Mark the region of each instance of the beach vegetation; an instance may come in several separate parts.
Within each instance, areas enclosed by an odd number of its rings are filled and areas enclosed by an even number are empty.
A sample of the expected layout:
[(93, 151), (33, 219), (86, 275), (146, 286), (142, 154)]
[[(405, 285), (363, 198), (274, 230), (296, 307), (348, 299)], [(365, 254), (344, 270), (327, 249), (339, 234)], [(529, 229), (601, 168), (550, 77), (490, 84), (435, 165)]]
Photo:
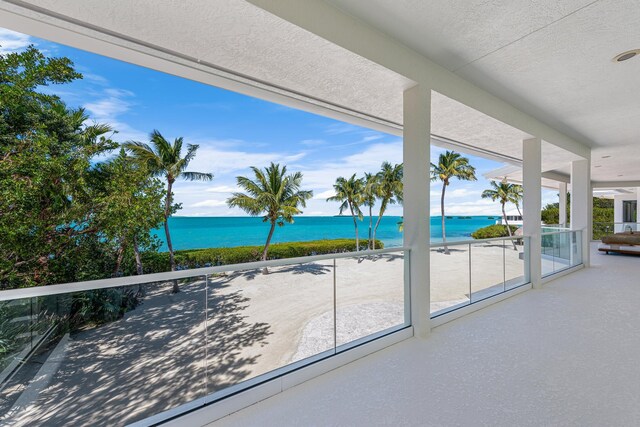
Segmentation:
[(365, 173), (364, 177), (363, 200), (362, 205), (368, 208), (368, 215), (369, 219), (368, 230), (368, 243), (369, 241), (368, 249), (374, 249), (370, 246), (375, 242), (372, 241), (373, 231), (373, 208), (379, 195), (378, 177), (377, 174), (369, 173)]
[(487, 239), (505, 237), (511, 236), (519, 228), (513, 225), (509, 225), (510, 233), (506, 225), (500, 224), (495, 224), (485, 227), (481, 228), (471, 233), (471, 237), (475, 239)]
[(376, 234), (382, 218), (389, 204), (403, 203), (403, 164), (397, 164), (393, 165), (388, 162), (383, 162), (381, 169), (376, 175), (375, 193), (380, 201), (380, 207), (376, 223), (374, 227), (370, 242), (374, 245), (370, 248), (375, 250)]
[[(514, 195), (519, 191), (516, 187), (521, 187), (517, 185), (505, 182), (496, 183), (495, 181), (491, 181), (490, 184), (491, 188), (483, 191), (481, 197), (500, 202), (504, 222), (509, 236), (513, 236), (512, 230), (508, 222), (505, 207), (507, 203), (512, 202), (516, 196)], [(514, 250), (518, 250), (514, 241), (512, 241)]]
[(332, 201), (341, 203), (339, 207), (339, 214), (341, 215), (348, 209), (353, 220), (355, 230), (356, 252), (360, 249), (358, 229), (358, 221), (363, 220), (363, 215), (361, 208), (365, 200), (365, 181), (361, 178), (357, 178), (355, 173), (350, 178), (338, 177), (333, 186), (336, 195), (326, 198), (327, 202)]
[(168, 218), (181, 207), (173, 203), (173, 186), (176, 180), (181, 178), (191, 181), (209, 181), (213, 180), (213, 174), (201, 172), (187, 171), (189, 163), (195, 158), (199, 145), (187, 144), (184, 157), (182, 153), (184, 142), (182, 137), (175, 138), (172, 144), (157, 130), (153, 130), (150, 135), (150, 144), (136, 141), (129, 141), (122, 145), (141, 166), (147, 169), (151, 176), (162, 176), (166, 181), (166, 189), (164, 205), (164, 225), (166, 240), (170, 258), (171, 270), (175, 270), (174, 253), (169, 229)]
[[(253, 177), (238, 176), (236, 180), (239, 187), (245, 190), (245, 193), (235, 192), (227, 201), (228, 207), (237, 207), (254, 216), (263, 215), (263, 221), (269, 224), (269, 231), (261, 256), (262, 261), (267, 260), (270, 243), (277, 225), (281, 226), (294, 222), (294, 216), (302, 213), (301, 208), (306, 207), (306, 201), (312, 198), (313, 194), (312, 190), (302, 190), (303, 173), (299, 172), (287, 174), (287, 165), (272, 164), (262, 170), (256, 167), (252, 167)], [(264, 273), (268, 272), (265, 267)]]
[(448, 255), (450, 252), (446, 244), (445, 198), (446, 189), (453, 179), (468, 181), (476, 181), (475, 168), (469, 163), (469, 159), (454, 151), (448, 151), (440, 154), (437, 164), (431, 163), (431, 181), (442, 181), (441, 204), (440, 202), (441, 214), (442, 240), (444, 244), (443, 249), (444, 253)]
[[(179, 250), (175, 252), (176, 261), (179, 269), (186, 269), (235, 264), (263, 261), (263, 246), (240, 246), (238, 247), (230, 247), (184, 250)], [(267, 260), (312, 256), (325, 254), (351, 252), (356, 250), (356, 243), (354, 239), (331, 239), (324, 240), (279, 243), (271, 244), (268, 253)], [(168, 269), (168, 256), (167, 252), (159, 253), (150, 252), (145, 254), (145, 265), (149, 272), (162, 272)], [(375, 245), (380, 248), (384, 247), (383, 242), (379, 241)], [(359, 243), (367, 246), (368, 240), (364, 239)]]

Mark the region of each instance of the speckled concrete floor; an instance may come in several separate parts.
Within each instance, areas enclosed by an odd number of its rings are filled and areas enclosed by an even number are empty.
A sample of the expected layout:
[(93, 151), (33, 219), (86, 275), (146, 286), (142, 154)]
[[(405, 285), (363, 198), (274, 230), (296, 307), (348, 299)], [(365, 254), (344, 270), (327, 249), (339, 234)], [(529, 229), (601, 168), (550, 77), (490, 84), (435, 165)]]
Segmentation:
[(368, 425), (464, 426), (638, 426), (640, 422), (640, 257), (594, 254), (591, 267), (551, 282), (544, 289), (529, 291), (437, 328), (427, 340), (411, 339), (359, 360), (252, 406), (219, 421), (215, 426), (255, 425), (265, 426)]

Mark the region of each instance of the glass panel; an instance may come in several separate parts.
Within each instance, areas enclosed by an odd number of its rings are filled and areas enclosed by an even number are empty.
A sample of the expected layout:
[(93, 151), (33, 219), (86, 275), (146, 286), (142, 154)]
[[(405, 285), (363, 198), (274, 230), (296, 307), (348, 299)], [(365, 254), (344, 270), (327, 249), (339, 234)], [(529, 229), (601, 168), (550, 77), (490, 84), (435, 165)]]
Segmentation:
[(509, 290), (528, 283), (526, 268), (527, 268), (527, 251), (528, 249), (525, 244), (525, 239), (515, 241), (517, 250), (514, 250), (512, 242), (504, 241), (504, 253), (505, 257), (504, 261), (505, 265), (505, 290)]
[(207, 304), (207, 393), (213, 393), (297, 361), (328, 351), (334, 351), (334, 260), (323, 261), (269, 268), (266, 273), (261, 270), (242, 270), (209, 276)]
[(506, 251), (510, 251), (514, 252), (514, 244), (510, 241), (499, 240), (495, 241), (470, 244), (471, 254), (471, 289), (472, 293), (471, 302), (475, 302), (500, 293), (504, 291), (504, 260)]
[(345, 258), (336, 259), (336, 331), (337, 347), (387, 329), (405, 324), (405, 267), (404, 256), (402, 252), (363, 257)]
[[(205, 280), (202, 276), (178, 281), (178, 292), (174, 292), (174, 282), (165, 282), (80, 292), (33, 299), (35, 325), (33, 329), (41, 338), (34, 346), (34, 351), (16, 371), (1, 392), (0, 405), (11, 422), (20, 425), (77, 425), (110, 426), (127, 424), (205, 396), (204, 369)], [(21, 318), (16, 314), (13, 320)]]
[(442, 314), (470, 303), (470, 290), (469, 245), (463, 245), (449, 246), (449, 254), (446, 253), (442, 247), (435, 247), (430, 249), (430, 271), (431, 293), (430, 309), (432, 317)]

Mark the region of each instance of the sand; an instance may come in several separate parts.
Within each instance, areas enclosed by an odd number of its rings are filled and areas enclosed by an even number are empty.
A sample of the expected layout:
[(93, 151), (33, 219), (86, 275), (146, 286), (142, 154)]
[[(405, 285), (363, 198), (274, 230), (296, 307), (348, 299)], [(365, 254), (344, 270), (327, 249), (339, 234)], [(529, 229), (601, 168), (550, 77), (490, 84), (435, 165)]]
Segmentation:
[[(391, 327), (402, 325), (404, 321), (405, 266), (401, 252), (367, 258), (345, 258), (270, 269), (270, 273), (265, 275), (256, 270), (235, 272), (208, 278), (198, 277), (180, 284), (182, 291), (175, 295), (170, 293), (170, 284), (149, 284), (143, 304), (118, 321), (71, 335), (62, 360), (47, 380), (47, 385), (20, 420), (21, 425), (30, 425), (36, 418), (41, 425), (89, 424), (94, 425), (123, 425), (207, 395), (288, 364)], [(469, 285), (469, 246), (455, 247), (449, 256), (432, 249), (432, 312), (467, 302), (471, 291), (473, 299), (503, 290), (505, 277), (509, 286), (521, 280), (524, 263), (513, 248), (474, 243), (471, 247), (471, 289)], [(503, 271), (503, 259), (507, 261), (507, 269)]]

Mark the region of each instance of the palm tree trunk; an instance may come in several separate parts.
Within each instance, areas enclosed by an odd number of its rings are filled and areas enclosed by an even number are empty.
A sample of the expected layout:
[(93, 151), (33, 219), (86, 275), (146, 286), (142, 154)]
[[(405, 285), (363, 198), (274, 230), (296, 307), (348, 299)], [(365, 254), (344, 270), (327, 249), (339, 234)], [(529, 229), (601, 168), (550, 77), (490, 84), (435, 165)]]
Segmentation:
[(519, 214), (520, 217), (523, 218), (522, 211), (521, 213), (520, 207), (518, 203), (515, 204), (517, 205), (515, 205)]
[[(512, 233), (508, 222), (505, 210), (505, 203), (503, 203), (501, 204), (502, 208), (502, 211), (504, 220), (507, 228), (508, 234), (511, 238), (512, 237)], [(514, 250), (518, 250), (516, 245), (515, 240), (511, 240), (512, 244), (513, 244)]]
[(116, 276), (120, 270), (124, 255), (126, 241), (123, 237), (120, 241), (120, 244), (118, 249), (117, 252), (116, 264), (114, 270), (114, 276)]
[(446, 244), (446, 239), (445, 216), (445, 202), (444, 204), (445, 199), (446, 185), (446, 181), (443, 185), (441, 196), (441, 217), (442, 237), (444, 245), (443, 248), (444, 252), (446, 255), (450, 255), (450, 252), (448, 247)]
[(172, 182), (169, 178), (167, 188), (167, 194), (165, 202), (165, 210), (164, 214), (165, 218), (164, 226), (166, 238), (167, 245), (169, 253), (171, 271), (175, 271), (176, 266), (175, 263), (173, 248), (169, 229), (168, 220), (170, 213), (171, 209), (172, 189)]
[[(165, 219), (164, 226), (166, 238), (167, 245), (169, 253), (171, 271), (175, 271), (176, 267), (172, 243), (171, 240), (168, 222), (169, 217), (171, 212), (172, 186), (172, 182), (171, 178), (168, 178), (167, 193), (165, 204), (165, 214), (164, 212)], [(176, 293), (180, 292), (178, 280), (173, 280), (173, 284), (172, 293)]]
[(138, 241), (136, 236), (134, 236), (133, 241), (133, 247), (136, 264), (136, 271), (137, 275), (142, 275), (143, 273), (143, 268), (140, 251)]
[(379, 227), (380, 223), (385, 211), (386, 211), (386, 206), (388, 202), (387, 198), (381, 201), (381, 205), (378, 217), (376, 221), (376, 222), (373, 233), (373, 241), (375, 242), (378, 227)]
[(369, 239), (368, 245), (369, 249), (375, 249), (375, 240), (373, 240), (373, 236), (372, 231), (373, 233), (372, 227), (373, 223), (372, 218), (372, 205), (369, 205), (369, 220), (370, 218), (369, 225), (368, 239)]
[(359, 251), (359, 244), (358, 227), (356, 218), (355, 213), (353, 207), (351, 203), (349, 203), (350, 210), (351, 214), (354, 224), (355, 230), (356, 248), (356, 252)]
[[(268, 250), (270, 243), (271, 240), (275, 230), (276, 222), (275, 220), (271, 220), (271, 225), (270, 229), (261, 258), (262, 261), (266, 261), (267, 259)], [(264, 273), (262, 274), (268, 274), (268, 270), (267, 267), (264, 267), (262, 272)]]

